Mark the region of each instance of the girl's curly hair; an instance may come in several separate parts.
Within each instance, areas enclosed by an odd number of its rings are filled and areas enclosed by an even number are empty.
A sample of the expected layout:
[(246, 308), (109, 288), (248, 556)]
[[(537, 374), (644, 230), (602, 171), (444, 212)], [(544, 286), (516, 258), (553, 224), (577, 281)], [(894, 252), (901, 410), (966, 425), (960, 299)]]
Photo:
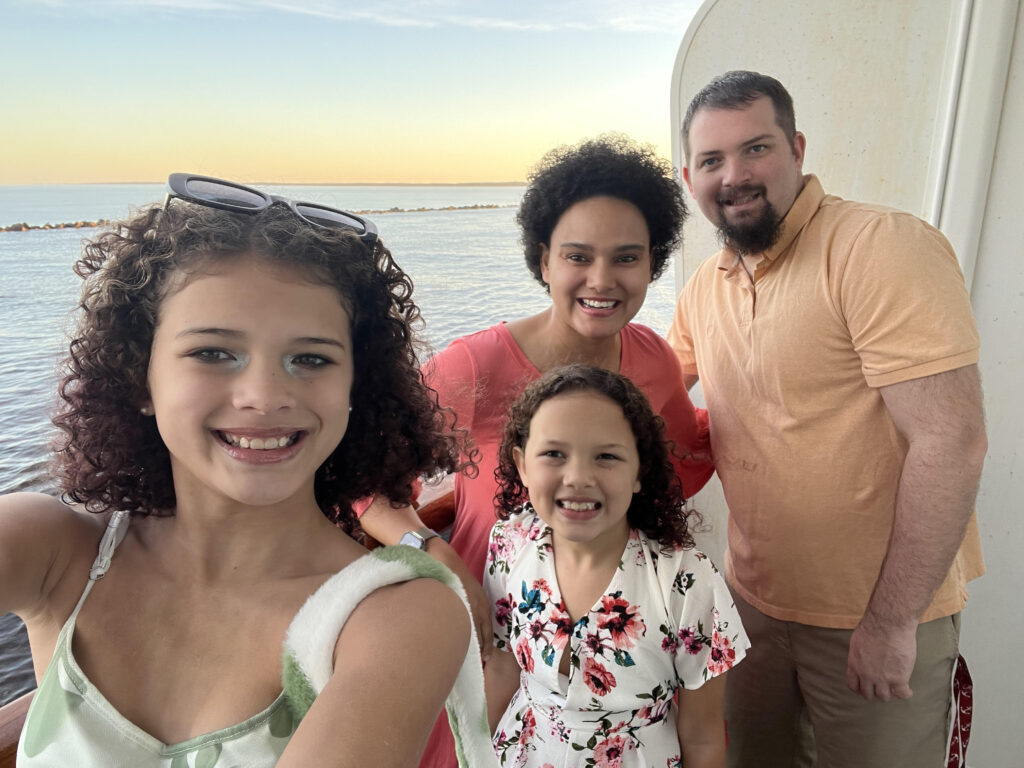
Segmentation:
[(565, 211), (578, 202), (600, 196), (622, 199), (635, 205), (644, 216), (650, 234), (651, 281), (661, 276), (672, 253), (680, 244), (682, 226), (687, 215), (686, 205), (675, 169), (670, 162), (657, 156), (652, 146), (637, 144), (623, 134), (608, 134), (571, 146), (557, 147), (546, 154), (532, 171), (517, 216), (527, 266), (536, 280), (546, 287), (541, 271), (542, 246), (548, 245), (555, 227)]
[(169, 455), (153, 420), (138, 411), (148, 399), (147, 377), (152, 343), (162, 300), (193, 276), (220, 260), (242, 257), (290, 267), (311, 281), (335, 287), (350, 318), (354, 369), (349, 423), (342, 441), (315, 474), (315, 497), (324, 514), (352, 534), (359, 530), (350, 503), (377, 492), (399, 502), (409, 502), (415, 476), (460, 469), (459, 442), (451, 416), (438, 408), (436, 393), (424, 384), (419, 370), (412, 327), (421, 317), (412, 297), (413, 284), (379, 240), (370, 248), (349, 230), (313, 226), (278, 204), (256, 214), (238, 214), (175, 200), (166, 207), (155, 206), (109, 228), (87, 244), (74, 270), (84, 279), (77, 329), (64, 362), (59, 391), (61, 402), (54, 422), (61, 432), (55, 446), (55, 469), (66, 499), (96, 512), (122, 508), (137, 514), (173, 514), (175, 498)]
[(651, 408), (646, 397), (628, 378), (604, 369), (581, 364), (573, 364), (550, 369), (529, 385), (511, 407), (499, 451), (499, 463), (494, 475), (499, 485), (494, 501), (499, 519), (507, 519), (522, 504), (528, 500), (528, 493), (521, 480), (513, 456), (514, 447), (524, 450), (529, 437), (531, 421), (542, 403), (556, 396), (576, 392), (593, 392), (606, 397), (621, 408), (635, 438), (639, 457), (641, 491), (633, 496), (627, 515), (629, 526), (640, 530), (666, 548), (690, 548), (695, 545), (690, 530), (690, 519), (697, 514), (687, 510), (681, 486), (673, 470), (664, 436), (664, 422)]

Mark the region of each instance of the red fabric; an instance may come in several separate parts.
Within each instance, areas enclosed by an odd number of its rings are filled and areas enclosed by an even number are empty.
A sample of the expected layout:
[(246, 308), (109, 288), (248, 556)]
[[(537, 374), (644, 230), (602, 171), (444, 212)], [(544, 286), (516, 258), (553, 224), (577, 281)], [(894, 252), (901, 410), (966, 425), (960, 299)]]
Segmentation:
[(973, 709), (973, 683), (965, 660), (962, 655), (958, 655), (952, 681), (952, 708), (949, 749), (947, 768), (966, 768), (966, 754), (970, 737)]

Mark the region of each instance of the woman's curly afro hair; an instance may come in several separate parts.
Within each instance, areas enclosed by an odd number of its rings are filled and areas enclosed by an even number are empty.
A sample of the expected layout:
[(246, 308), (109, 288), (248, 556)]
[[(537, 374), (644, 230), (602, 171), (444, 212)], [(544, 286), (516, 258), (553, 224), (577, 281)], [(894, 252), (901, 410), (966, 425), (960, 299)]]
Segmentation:
[(514, 461), (513, 448), (525, 450), (533, 417), (544, 402), (559, 395), (582, 392), (592, 392), (607, 398), (621, 409), (635, 438), (639, 458), (641, 490), (634, 495), (627, 513), (629, 525), (657, 541), (665, 549), (694, 547), (694, 541), (690, 532), (690, 519), (697, 514), (687, 510), (681, 486), (673, 470), (664, 436), (664, 422), (652, 410), (646, 397), (628, 378), (601, 368), (580, 364), (573, 364), (551, 369), (529, 385), (511, 407), (499, 451), (499, 461), (495, 476), (499, 487), (494, 499), (498, 518), (506, 519), (529, 498)]
[(636, 206), (644, 216), (650, 235), (651, 279), (656, 280), (664, 271), (671, 255), (680, 243), (682, 226), (688, 213), (676, 172), (670, 162), (657, 156), (652, 146), (637, 144), (624, 135), (607, 134), (572, 146), (558, 147), (547, 153), (532, 171), (517, 215), (527, 266), (536, 280), (546, 287), (541, 271), (542, 246), (549, 245), (552, 233), (562, 215), (574, 204), (594, 197), (605, 196), (625, 200)]
[(350, 418), (344, 438), (317, 472), (314, 481), (316, 499), (325, 515), (352, 533), (358, 529), (351, 507), (352, 501), (378, 492), (398, 502), (409, 502), (412, 480), (420, 474), (459, 470), (459, 446), (449, 417), (438, 409), (436, 395), (421, 379), (412, 332), (420, 313), (412, 299), (412, 283), (379, 240), (370, 248), (348, 230), (320, 227), (304, 222), (283, 205), (273, 205), (258, 214), (238, 214), (175, 200), (164, 208), (154, 206), (112, 227), (87, 244), (75, 271), (85, 280), (76, 332), (65, 361), (59, 390), (61, 404), (53, 423), (62, 431), (55, 445), (55, 469), (66, 499), (97, 513), (118, 508), (137, 514), (174, 514), (175, 496), (169, 456), (154, 418), (140, 414), (140, 405), (147, 401), (150, 352), (162, 300), (197, 274), (226, 259), (245, 258), (294, 269), (306, 280), (335, 287), (350, 318), (354, 368)]

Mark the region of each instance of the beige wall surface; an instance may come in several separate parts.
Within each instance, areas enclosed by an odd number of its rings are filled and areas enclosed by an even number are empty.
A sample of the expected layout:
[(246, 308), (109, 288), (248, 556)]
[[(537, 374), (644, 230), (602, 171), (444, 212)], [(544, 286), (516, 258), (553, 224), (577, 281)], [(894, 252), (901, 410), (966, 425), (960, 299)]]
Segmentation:
[(1024, 739), (1019, 702), (1024, 689), (1024, 452), (1024, 407), (1021, 396), (1024, 379), (1024, 206), (1021, 201), (1021, 184), (1024, 162), (1024, 10), (1018, 10), (1009, 69), (974, 274), (971, 297), (982, 342), (980, 366), (986, 402), (989, 448), (977, 506), (987, 569), (985, 576), (971, 585), (970, 601), (963, 617), (962, 650), (971, 665), (976, 685), (974, 735), (968, 756), (972, 768), (999, 768), (1024, 765)]
[[(1024, 467), (1021, 456), (1024, 414), (1020, 392), (1024, 377), (1024, 217), (1019, 190), (1024, 161), (1024, 21), (1020, 0), (776, 0), (708, 0), (697, 13), (680, 46), (671, 90), (674, 162), (683, 165), (678, 130), (689, 99), (713, 76), (730, 69), (752, 69), (778, 77), (794, 96), (798, 129), (807, 135), (806, 171), (818, 174), (827, 192), (905, 209), (939, 225), (953, 242), (965, 272), (982, 341), (981, 366), (986, 398), (990, 447), (977, 507), (989, 573), (971, 585), (971, 600), (965, 613), (962, 646), (975, 679), (975, 720), (969, 759), (971, 768), (1005, 768), (1024, 764), (1017, 701), (1024, 688), (1024, 513)], [(682, 256), (676, 263), (676, 288), (718, 247), (713, 230), (693, 204)], [(724, 547), (726, 507), (716, 480), (693, 500), (711, 528), (699, 537), (699, 545), (720, 561)]]

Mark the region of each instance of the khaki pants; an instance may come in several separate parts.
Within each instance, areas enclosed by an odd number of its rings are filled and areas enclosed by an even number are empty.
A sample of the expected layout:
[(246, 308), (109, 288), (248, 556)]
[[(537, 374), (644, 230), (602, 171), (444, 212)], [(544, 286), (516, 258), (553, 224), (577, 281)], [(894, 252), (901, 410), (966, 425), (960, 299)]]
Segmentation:
[(909, 683), (914, 695), (908, 700), (868, 701), (846, 687), (845, 674), (851, 630), (830, 629), (771, 619), (733, 594), (751, 646), (744, 660), (727, 673), (726, 714), (729, 738), (728, 768), (945, 768), (951, 697), (951, 679), (958, 652), (960, 614), (920, 624), (917, 634), (917, 660)]

